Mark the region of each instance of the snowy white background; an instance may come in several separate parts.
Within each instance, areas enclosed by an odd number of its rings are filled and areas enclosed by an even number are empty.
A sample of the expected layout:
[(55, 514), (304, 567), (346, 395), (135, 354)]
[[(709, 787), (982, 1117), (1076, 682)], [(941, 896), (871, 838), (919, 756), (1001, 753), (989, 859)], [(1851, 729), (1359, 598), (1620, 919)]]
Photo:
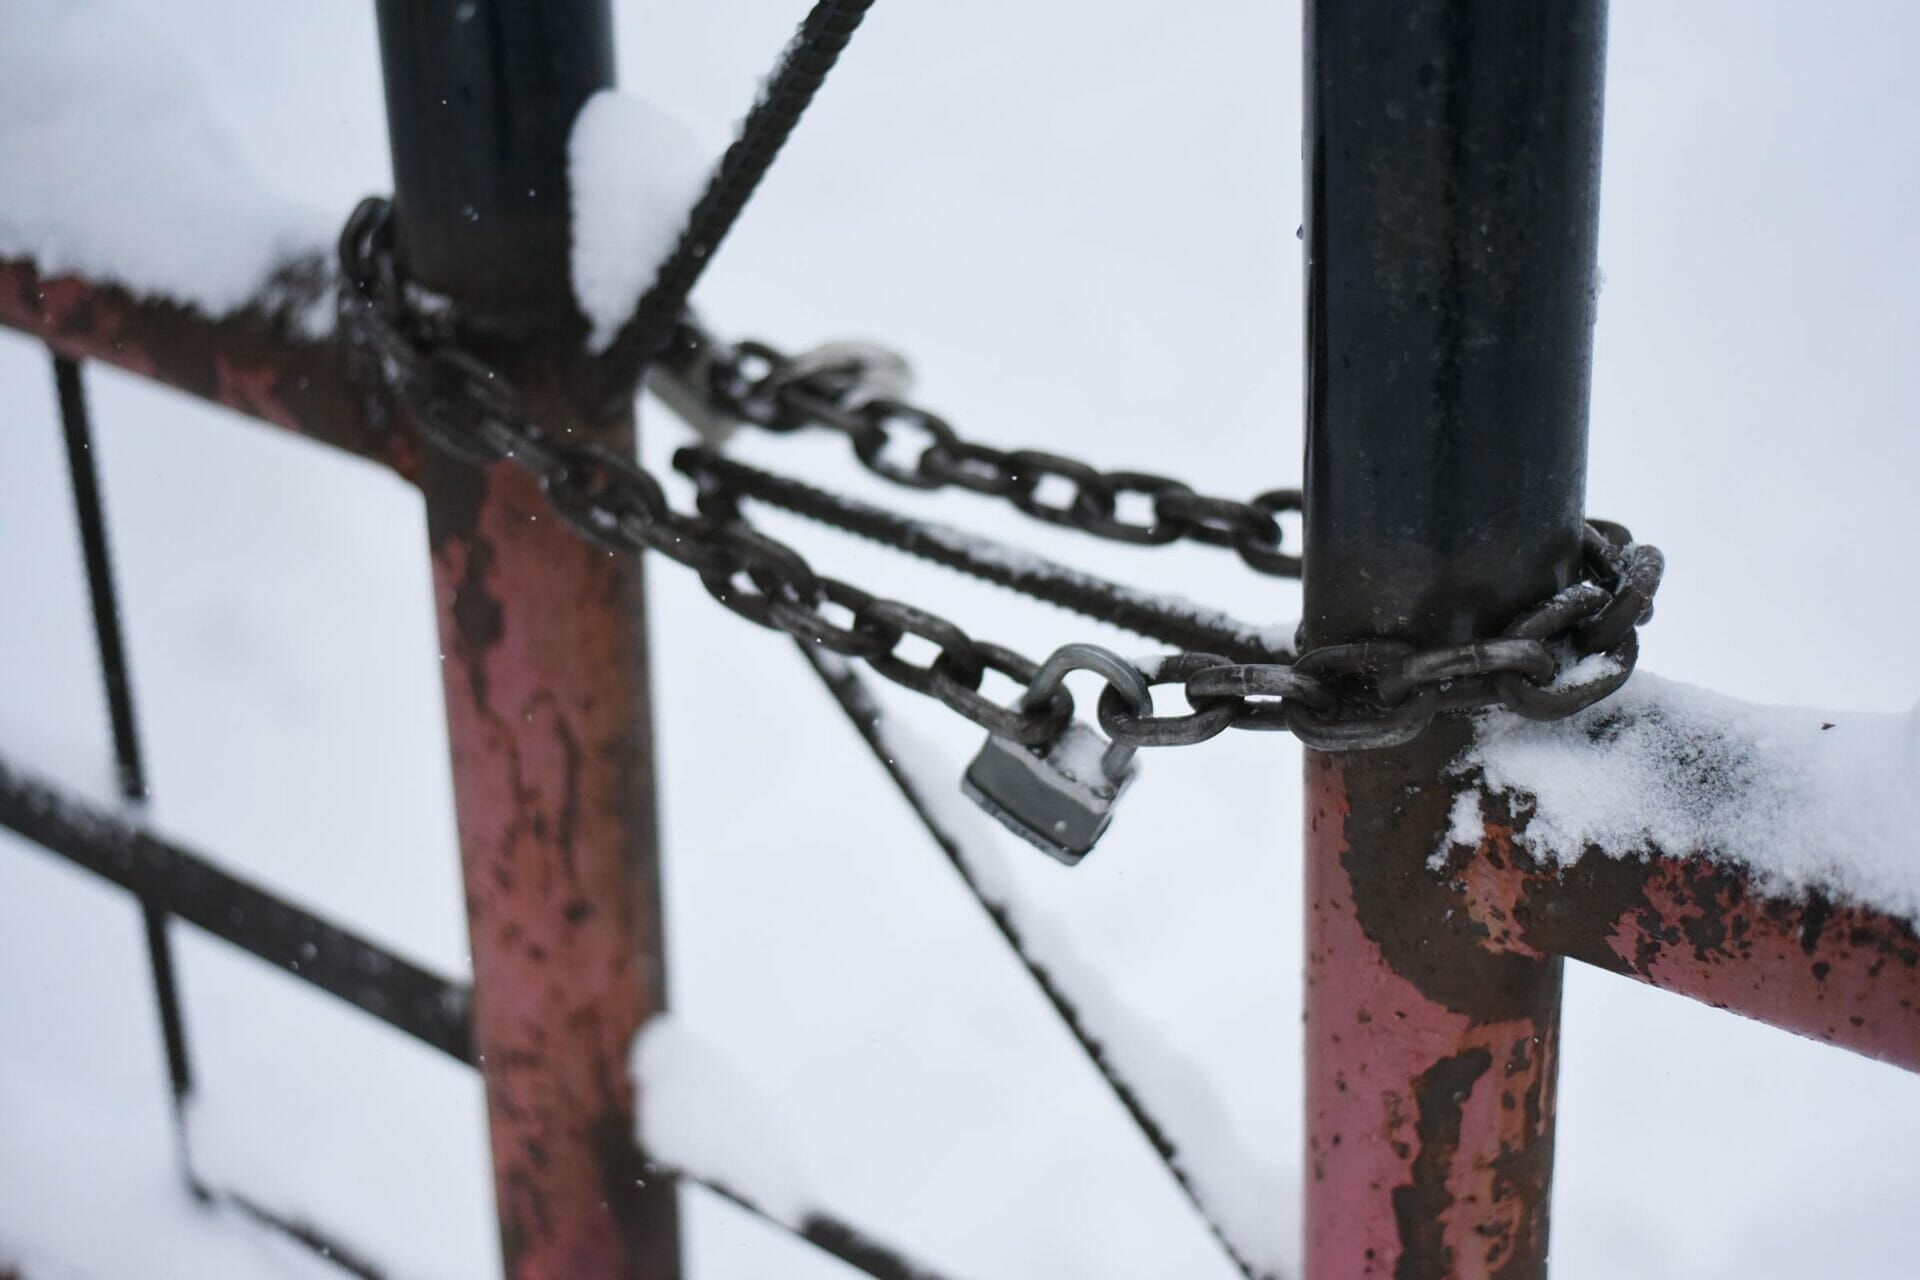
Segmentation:
[[(916, 357), (923, 398), (977, 437), (1178, 473), (1208, 491), (1251, 492), (1299, 475), (1299, 14), (1296, 6), (982, 3), (879, 6), (700, 294), (715, 324), (796, 345), (838, 335), (877, 335)], [(1908, 66), (1920, 14), (1898, 0), (1832, 5), (1622, 1), (1614, 6), (1590, 507), (1662, 544), (1673, 566), (1643, 657), (1648, 668), (1748, 698), (1894, 710), (1915, 702), (1910, 502), (1920, 451), (1920, 89)], [(1231, 1272), (787, 643), (743, 627), (665, 565), (653, 597), (675, 1009), (762, 1101), (736, 1139), (785, 1154), (816, 1199), (961, 1276), (1226, 1278)], [(416, 495), (382, 472), (100, 369), (91, 372), (99, 446), (160, 826), (409, 954), (453, 973), (465, 965), (422, 520)], [(1554, 1232), (1557, 1277), (1908, 1277), (1920, 1252), (1920, 1079), (1591, 972), (1569, 973)], [(1025, 908), (1053, 918), (1120, 1001), (1197, 1070), (1272, 1208), (1270, 1251), (1293, 1256), (1299, 1108), (1298, 748), (1270, 736), (1240, 735), (1154, 757), (1098, 855), (1072, 873), (1009, 841), (1002, 850)], [(233, 1221), (189, 1211), (172, 1175), (162, 1075), (135, 908), (121, 895), (0, 836), (0, 1248), (33, 1278), (323, 1274)], [(140, 228), (155, 278), (193, 277), (158, 233), (193, 181), (163, 162), (189, 128), (136, 91), (171, 72), (298, 226), (325, 229), (388, 178), (370, 5), (177, 0), (161, 11), (126, 0), (15, 0), (0, 16), (0, 207), (47, 207), (64, 180), (13, 126), (117, 86), (147, 135), (92, 124), (85, 173), (133, 172), (136, 185), (91, 187)], [(466, 1072), (186, 929), (181, 937), (206, 1170), (315, 1217), (409, 1277), (479, 1277), (495, 1265), (478, 1087)], [(108, 746), (44, 355), (0, 333), (0, 747), (102, 781)], [(806, 6), (799, 0), (671, 4), (620, 4), (620, 77), (717, 143)], [(960, 496), (931, 503), (936, 514), (1106, 572), (1281, 619), (1298, 595), (1209, 552), (1090, 546)], [(951, 610), (979, 632), (1039, 653), (1086, 624), (829, 534), (783, 523), (830, 572)], [(688, 1196), (692, 1273), (703, 1280), (844, 1273), (700, 1194)], [(750, 439), (745, 455), (876, 497), (835, 447)], [(957, 772), (978, 741), (945, 714), (888, 703)], [(146, 78), (98, 75), (100, 41), (136, 49)], [(682, 431), (650, 413), (646, 452), (661, 469)], [(96, 74), (44, 75), (60, 56)]]

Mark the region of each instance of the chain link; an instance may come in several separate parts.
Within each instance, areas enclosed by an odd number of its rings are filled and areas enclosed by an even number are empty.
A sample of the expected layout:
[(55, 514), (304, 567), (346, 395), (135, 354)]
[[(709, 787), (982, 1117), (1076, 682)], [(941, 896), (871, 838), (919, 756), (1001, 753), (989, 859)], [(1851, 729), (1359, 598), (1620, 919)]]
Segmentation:
[[(1133, 471), (1104, 472), (1078, 460), (1032, 449), (1003, 450), (961, 439), (944, 418), (903, 401), (908, 380), (906, 363), (896, 354), (871, 344), (831, 343), (793, 357), (762, 341), (723, 344), (691, 318), (683, 321), (667, 354), (670, 369), (704, 381), (718, 409), (764, 429), (785, 433), (812, 426), (848, 435), (856, 457), (868, 471), (898, 485), (925, 491), (953, 487), (1004, 500), (1032, 518), (1121, 542), (1155, 546), (1185, 540), (1231, 549), (1256, 572), (1298, 578), (1301, 558), (1284, 550), (1279, 515), (1301, 511), (1301, 492), (1275, 489), (1245, 502), (1203, 495), (1179, 480)], [(1120, 514), (1123, 498), (1141, 498), (1152, 519), (1131, 521)]]
[[(750, 622), (860, 661), (896, 684), (936, 699), (993, 735), (1036, 747), (1057, 739), (1075, 713), (1065, 686), (1039, 707), (999, 704), (980, 691), (988, 671), (1028, 686), (1039, 665), (932, 613), (817, 574), (798, 552), (743, 523), (729, 494), (710, 490), (695, 514), (673, 511), (656, 479), (630, 458), (601, 446), (555, 442), (530, 421), (516, 392), (499, 373), (458, 347), (446, 316), (423, 317), (411, 309), (392, 263), (391, 209), (377, 198), (358, 208), (341, 239), (343, 349), (355, 380), (398, 402), (430, 444), (477, 465), (508, 459), (537, 475), (558, 516), (594, 544), (617, 552), (656, 551), (694, 570), (715, 599)], [(1134, 746), (1191, 745), (1234, 728), (1290, 731), (1309, 747), (1336, 751), (1387, 747), (1411, 741), (1442, 712), (1503, 706), (1532, 719), (1561, 719), (1608, 696), (1626, 681), (1637, 657), (1637, 625), (1649, 616), (1665, 561), (1618, 524), (1594, 523), (1584, 530), (1585, 577), (1512, 621), (1500, 637), (1423, 649), (1388, 639), (1320, 646), (1286, 662), (1247, 664), (1209, 653), (1183, 652), (1134, 663), (1150, 687), (1179, 686), (1190, 710), (1168, 715), (1139, 712), (1110, 681), (1097, 701), (1098, 722), (1114, 741)], [(1298, 575), (1299, 558), (1282, 550), (1278, 515), (1300, 509), (1298, 490), (1276, 490), (1244, 503), (1200, 495), (1180, 481), (1141, 472), (1103, 472), (1073, 459), (1031, 450), (1002, 451), (961, 440), (940, 417), (903, 402), (905, 366), (879, 348), (841, 343), (793, 360), (758, 342), (724, 348), (688, 321), (672, 343), (674, 371), (703, 379), (693, 399), (776, 432), (820, 425), (847, 434), (860, 461), (879, 475), (919, 489), (955, 486), (1003, 498), (1037, 518), (1117, 540), (1156, 546), (1183, 538), (1231, 548), (1262, 573)], [(1151, 521), (1127, 520), (1119, 512), (1126, 495), (1145, 500)], [(899, 447), (910, 432), (920, 437), (913, 463), (899, 461)], [(920, 661), (902, 651), (916, 640)]]

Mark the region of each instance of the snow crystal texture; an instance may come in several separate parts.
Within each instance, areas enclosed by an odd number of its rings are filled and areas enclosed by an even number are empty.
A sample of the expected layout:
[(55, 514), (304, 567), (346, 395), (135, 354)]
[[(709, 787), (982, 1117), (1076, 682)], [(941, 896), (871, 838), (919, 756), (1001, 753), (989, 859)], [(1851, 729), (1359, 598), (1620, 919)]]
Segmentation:
[(1813, 890), (1920, 921), (1920, 713), (1873, 714), (1750, 704), (1682, 683), (1638, 673), (1617, 695), (1562, 723), (1542, 724), (1504, 715), (1487, 716), (1466, 764), (1480, 767), (1491, 790), (1530, 793), (1539, 804), (1520, 842), (1549, 861), (1571, 862), (1591, 847), (1619, 857), (1702, 854), (1744, 867), (1770, 892), (1796, 896)]

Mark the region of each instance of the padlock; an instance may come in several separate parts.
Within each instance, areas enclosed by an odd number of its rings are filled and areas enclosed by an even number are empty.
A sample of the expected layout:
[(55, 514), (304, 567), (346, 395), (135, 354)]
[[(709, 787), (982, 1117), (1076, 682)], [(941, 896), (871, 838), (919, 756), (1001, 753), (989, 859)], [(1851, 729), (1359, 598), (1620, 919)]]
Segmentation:
[[(1133, 745), (1108, 741), (1078, 722), (1070, 722), (1054, 740), (1033, 747), (993, 735), (971, 763), (961, 785), (965, 794), (1012, 831), (1070, 867), (1083, 859), (1107, 828), (1117, 802), (1136, 776)], [(1056, 651), (1040, 668), (1022, 700), (1022, 710), (1043, 708), (1056, 694), (1068, 672), (1088, 669), (1104, 677), (1141, 716), (1152, 714), (1151, 690), (1134, 666), (1105, 649), (1086, 644), (1069, 644)]]

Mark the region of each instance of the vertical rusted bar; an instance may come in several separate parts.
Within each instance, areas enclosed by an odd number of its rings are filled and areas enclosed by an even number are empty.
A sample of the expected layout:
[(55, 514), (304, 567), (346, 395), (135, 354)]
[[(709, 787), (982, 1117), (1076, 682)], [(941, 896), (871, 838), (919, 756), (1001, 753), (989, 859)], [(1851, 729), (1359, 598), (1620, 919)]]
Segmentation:
[[(1378, 637), (1429, 645), (1493, 634), (1576, 572), (1583, 495), (1605, 22), (1605, 0), (1420, 0), (1392, 6), (1311, 0), (1307, 8), (1308, 344), (1305, 641), (1312, 646)], [(1455, 787), (1444, 771), (1468, 729), (1445, 716), (1417, 742), (1397, 749), (1307, 758), (1307, 1271), (1310, 1278), (1538, 1277), (1545, 1274), (1561, 962), (1486, 950), (1479, 924), (1454, 911), (1426, 860), (1447, 841)]]
[[(137, 723), (130, 668), (122, 628), (103, 500), (95, 457), (89, 401), (79, 362), (56, 353), (52, 362), (77, 523), (85, 567), (121, 798), (132, 807), (144, 804), (149, 794)], [(169, 914), (152, 895), (141, 895), (142, 916), (171, 1095), (176, 1160), (184, 1181), (197, 1197), (206, 1194), (194, 1170), (188, 1138), (187, 1107), (194, 1083), (171, 940)]]
[(1309, 752), (1307, 857), (1307, 1274), (1311, 1280), (1377, 1276), (1405, 1280), (1479, 1276), (1521, 1280), (1544, 1275), (1553, 1146), (1561, 961), (1488, 953), (1471, 918), (1444, 914), (1446, 894), (1424, 863), (1446, 836), (1453, 792), (1440, 771), (1463, 738), (1461, 725), (1446, 722), (1409, 747), (1358, 756)]
[[(510, 463), (477, 468), (431, 452), (419, 465), (433, 555), (455, 791), (473, 957), (475, 1050), (486, 1085), (505, 1271), (514, 1280), (667, 1280), (680, 1274), (676, 1195), (668, 1181), (646, 1177), (634, 1135), (635, 1098), (625, 1065), (634, 1031), (664, 1004), (665, 982), (641, 569), (636, 559), (599, 551), (565, 529), (534, 482)], [(382, 0), (379, 15), (395, 174), (398, 252), (411, 280), (452, 300), (466, 342), (515, 382), (540, 425), (555, 436), (633, 449), (631, 411), (596, 418), (573, 394), (583, 331), (568, 285), (567, 134), (581, 104), (613, 79), (607, 0)]]

